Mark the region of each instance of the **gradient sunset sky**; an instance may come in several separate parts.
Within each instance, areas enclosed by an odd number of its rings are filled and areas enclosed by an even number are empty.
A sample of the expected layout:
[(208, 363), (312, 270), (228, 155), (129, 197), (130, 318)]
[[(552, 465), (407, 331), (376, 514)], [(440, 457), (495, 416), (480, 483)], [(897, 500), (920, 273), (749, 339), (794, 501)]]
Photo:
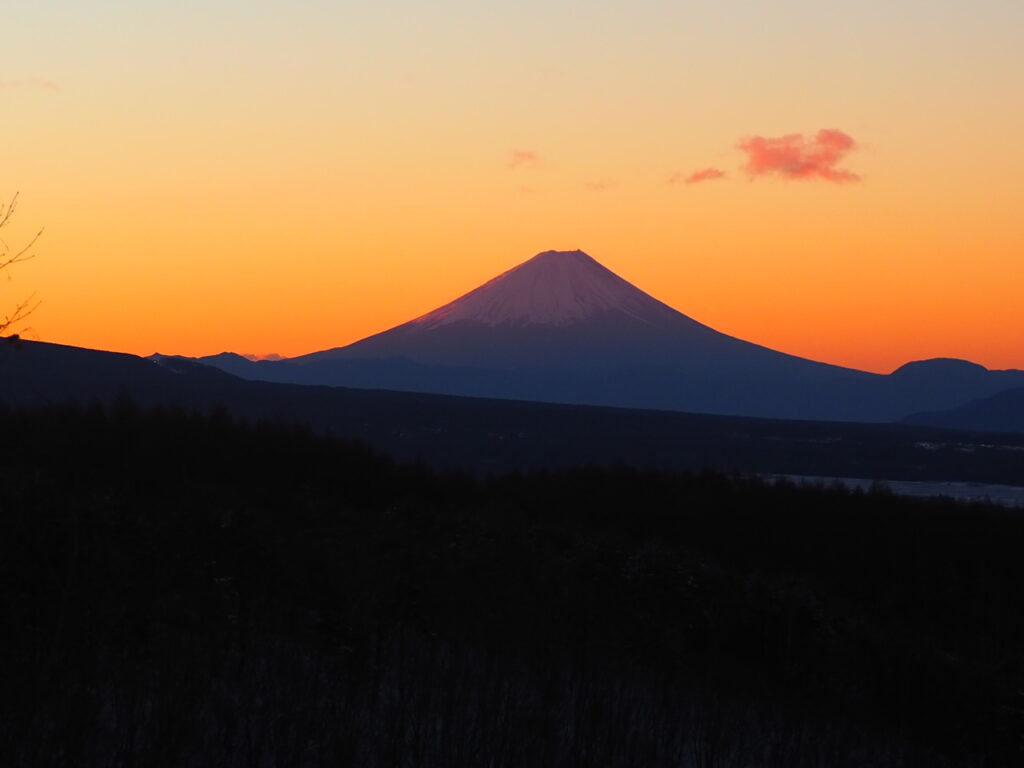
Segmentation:
[(328, 2), (324, 0), (36, 0), (4, 7), (0, 72), (0, 200), (20, 192), (20, 210), (3, 236), (11, 246), (45, 226), (37, 257), (0, 283), (0, 310), (33, 292), (41, 301), (27, 336), (53, 342), (138, 353), (208, 354), (225, 350), (293, 355), (345, 344), (423, 314), (542, 250), (579, 248), (654, 296), (718, 330), (795, 354), (884, 373), (911, 359), (952, 355), (996, 367), (1024, 367), (1024, 4), (1021, 0), (865, 0), (849, 4), (806, 0), (425, 2)]

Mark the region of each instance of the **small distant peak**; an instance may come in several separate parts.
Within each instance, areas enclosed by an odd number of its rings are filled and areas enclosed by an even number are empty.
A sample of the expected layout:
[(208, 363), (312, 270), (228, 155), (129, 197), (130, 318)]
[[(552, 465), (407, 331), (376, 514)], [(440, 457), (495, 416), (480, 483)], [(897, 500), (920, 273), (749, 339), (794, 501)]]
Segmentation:
[(975, 375), (987, 372), (987, 368), (979, 364), (966, 360), (954, 358), (935, 358), (909, 362), (896, 369), (891, 375), (896, 376), (931, 375)]
[(197, 359), (209, 361), (245, 361), (249, 359), (245, 356), (234, 352), (226, 351), (216, 354), (202, 357)]

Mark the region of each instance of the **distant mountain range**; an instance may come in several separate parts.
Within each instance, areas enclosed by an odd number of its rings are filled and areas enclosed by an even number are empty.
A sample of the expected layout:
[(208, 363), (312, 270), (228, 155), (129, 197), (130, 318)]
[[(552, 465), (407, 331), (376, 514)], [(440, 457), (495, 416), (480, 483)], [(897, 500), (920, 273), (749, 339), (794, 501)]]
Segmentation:
[(1024, 384), (1024, 371), (991, 371), (968, 361), (941, 359), (912, 362), (886, 376), (803, 359), (723, 334), (667, 306), (608, 270), (582, 251), (545, 251), (448, 304), (394, 328), (346, 346), (284, 360), (256, 362), (229, 352), (196, 361), (248, 379), (285, 383), (372, 388), (560, 403), (599, 405), (776, 418), (893, 422), (923, 412), (946, 411)]
[(642, 467), (698, 470), (710, 467), (730, 472), (914, 480), (948, 480), (1024, 485), (1024, 435), (1000, 435), (903, 424), (869, 424), (778, 420), (458, 397), (415, 393), (247, 381), (207, 366), (176, 358), (153, 359), (44, 343), (0, 339), (0, 407), (49, 406), (132, 403), (145, 407), (167, 407), (208, 413), (220, 409), (245, 420), (293, 423), (335, 436), (362, 441), (397, 459), (421, 461), (433, 466), (484, 472), (619, 463)]

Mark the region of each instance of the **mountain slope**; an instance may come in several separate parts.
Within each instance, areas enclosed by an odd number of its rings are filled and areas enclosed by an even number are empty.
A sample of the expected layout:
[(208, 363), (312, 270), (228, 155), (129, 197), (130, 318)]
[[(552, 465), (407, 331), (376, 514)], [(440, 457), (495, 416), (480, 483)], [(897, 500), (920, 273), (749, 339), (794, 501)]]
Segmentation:
[(991, 431), (1024, 432), (1024, 387), (1018, 387), (987, 397), (973, 400), (951, 410), (916, 413), (904, 419), (906, 423), (961, 429), (973, 429)]
[(202, 390), (238, 379), (219, 370), (182, 358), (169, 359), (163, 364), (128, 354), (93, 350), (55, 344), (0, 338), (0, 402), (22, 405), (36, 405), (76, 400), (81, 403), (110, 400), (122, 392), (133, 396), (144, 395), (149, 400), (178, 394), (184, 391)]

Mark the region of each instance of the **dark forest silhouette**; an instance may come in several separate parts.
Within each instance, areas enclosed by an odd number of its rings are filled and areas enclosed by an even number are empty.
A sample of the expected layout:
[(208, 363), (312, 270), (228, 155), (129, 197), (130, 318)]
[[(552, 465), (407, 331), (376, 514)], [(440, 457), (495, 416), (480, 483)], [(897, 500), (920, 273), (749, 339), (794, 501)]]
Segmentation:
[(206, 417), (175, 408), (140, 410), (124, 399), (111, 409), (66, 407), (0, 411), (0, 607), (6, 628), (0, 649), (0, 764), (7, 766), (244, 766), (257, 765), (462, 766), (1007, 766), (1019, 761), (1024, 727), (1024, 520), (1018, 511), (765, 482), (713, 473), (666, 473), (607, 467), (476, 478), (390, 462), (361, 447), (284, 426), (241, 424), (223, 412)]

